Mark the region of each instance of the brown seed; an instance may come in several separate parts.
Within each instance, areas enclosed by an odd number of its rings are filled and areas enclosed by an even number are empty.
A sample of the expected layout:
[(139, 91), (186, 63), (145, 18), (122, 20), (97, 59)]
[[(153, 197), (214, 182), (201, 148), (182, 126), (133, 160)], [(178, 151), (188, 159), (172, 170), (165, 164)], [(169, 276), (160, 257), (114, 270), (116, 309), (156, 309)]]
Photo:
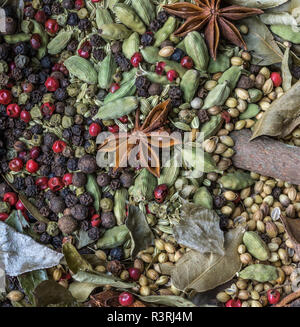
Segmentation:
[(153, 269), (149, 269), (146, 273), (146, 276), (152, 280), (157, 280), (159, 276), (158, 272)]
[(144, 265), (143, 261), (137, 258), (136, 260), (135, 258), (134, 264), (134, 268), (136, 268), (140, 270), (140, 272), (143, 272), (144, 270)]
[(151, 292), (150, 288), (147, 286), (142, 286), (140, 289), (140, 294), (143, 296), (149, 296)]
[(272, 222), (267, 222), (265, 225), (266, 234), (271, 238), (273, 238), (277, 236), (278, 234), (278, 229), (276, 225)]
[(141, 286), (145, 286), (148, 285), (148, 280), (146, 276), (145, 275), (141, 275), (139, 279), (139, 283)]
[(13, 290), (8, 293), (6, 297), (11, 301), (13, 302), (17, 302), (21, 301), (24, 297), (24, 294), (21, 292), (17, 290)]
[(62, 272), (61, 269), (56, 269), (53, 271), (53, 275), (52, 276), (55, 281), (59, 281), (60, 280), (62, 276)]
[(240, 255), (240, 259), (242, 263), (247, 265), (248, 264), (252, 262), (252, 257), (249, 253), (245, 253)]

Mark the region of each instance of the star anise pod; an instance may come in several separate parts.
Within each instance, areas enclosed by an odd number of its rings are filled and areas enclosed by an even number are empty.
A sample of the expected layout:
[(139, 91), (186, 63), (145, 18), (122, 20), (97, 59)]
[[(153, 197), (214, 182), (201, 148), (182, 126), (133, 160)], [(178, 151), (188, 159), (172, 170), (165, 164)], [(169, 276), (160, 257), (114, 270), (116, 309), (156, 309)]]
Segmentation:
[(120, 167), (126, 167), (128, 161), (137, 159), (141, 165), (158, 178), (160, 175), (160, 166), (159, 149), (168, 149), (177, 144), (181, 144), (181, 140), (170, 135), (165, 128), (170, 107), (170, 99), (153, 108), (142, 125), (140, 125), (139, 110), (136, 111), (135, 127), (130, 133), (120, 133), (116, 135), (109, 136), (102, 144), (99, 149), (100, 152), (112, 152), (116, 154), (116, 164), (113, 170), (116, 170)]
[(246, 49), (246, 45), (238, 29), (231, 21), (236, 21), (250, 16), (262, 14), (264, 12), (259, 9), (234, 5), (222, 8), (220, 6), (221, 0), (195, 0), (196, 4), (195, 5), (187, 2), (182, 2), (164, 6), (164, 9), (169, 13), (182, 18), (186, 19), (186, 21), (174, 34), (179, 37), (185, 36), (187, 34), (192, 31), (199, 30), (206, 26), (205, 31), (205, 38), (209, 48), (211, 56), (215, 59), (220, 39), (220, 32), (223, 36), (223, 37), (239, 47)]

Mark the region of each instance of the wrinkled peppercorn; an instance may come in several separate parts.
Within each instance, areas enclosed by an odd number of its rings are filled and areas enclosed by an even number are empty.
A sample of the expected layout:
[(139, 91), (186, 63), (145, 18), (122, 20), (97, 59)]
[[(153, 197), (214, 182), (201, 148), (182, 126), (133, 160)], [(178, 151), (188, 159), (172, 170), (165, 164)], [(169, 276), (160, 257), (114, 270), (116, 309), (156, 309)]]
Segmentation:
[(95, 157), (91, 155), (84, 155), (83, 157), (79, 159), (78, 164), (78, 169), (83, 172), (87, 174), (91, 174), (95, 172), (97, 169), (97, 165)]
[(78, 220), (83, 220), (87, 218), (88, 216), (88, 208), (80, 204), (76, 204), (75, 206), (71, 208), (71, 213), (74, 218)]
[(81, 194), (79, 198), (80, 204), (81, 204), (87, 207), (91, 206), (94, 202), (94, 198), (93, 197), (89, 192), (84, 192), (86, 193)]
[(56, 196), (52, 197), (49, 203), (49, 206), (51, 210), (57, 214), (63, 212), (63, 211), (65, 208), (66, 207), (64, 199), (61, 197)]
[(115, 216), (113, 212), (105, 212), (101, 214), (101, 222), (102, 226), (106, 229), (109, 229), (115, 226), (116, 224), (116, 220)]
[(99, 239), (101, 235), (101, 232), (99, 228), (95, 227), (92, 228), (87, 231), (87, 232), (90, 239), (95, 241)]

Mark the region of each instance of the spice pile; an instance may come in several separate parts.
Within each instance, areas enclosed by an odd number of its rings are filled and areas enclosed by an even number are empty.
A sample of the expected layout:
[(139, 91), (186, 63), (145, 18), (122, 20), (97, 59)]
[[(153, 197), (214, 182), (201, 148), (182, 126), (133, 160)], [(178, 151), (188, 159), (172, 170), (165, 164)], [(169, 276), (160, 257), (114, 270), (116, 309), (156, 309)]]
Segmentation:
[[(250, 129), (256, 136), (267, 135), (266, 128), (283, 131), (279, 136), (283, 143), (300, 146), (299, 105), (290, 110), (288, 120), (276, 103), (276, 99), (289, 99), (298, 92), (300, 40), (294, 26), (298, 24), (296, 1), (277, 1), (288, 5), (276, 8), (267, 1), (258, 9), (249, 1), (194, 1), (190, 2), (146, 0), (34, 0), (19, 2), (18, 11), (10, 5), (3, 5), (6, 22), (0, 45), (0, 200), (0, 237), (6, 240), (5, 247), (0, 246), (7, 274), (7, 293), (0, 296), (2, 306), (176, 306), (191, 306), (262, 307), (276, 304), (286, 296), (291, 296), (278, 305), (286, 305), (297, 298), (298, 290), (300, 252), (297, 236), (300, 213), (300, 187), (281, 180), (240, 170), (233, 166), (234, 142), (230, 132)], [(103, 167), (104, 154), (113, 153), (126, 148), (126, 155), (136, 151), (142, 167), (124, 167), (126, 157), (117, 157), (114, 167)], [(182, 136), (189, 131), (188, 145), (180, 153), (184, 165), (178, 168), (175, 148), (181, 143), (170, 136), (174, 131)], [(168, 167), (164, 165), (155, 150), (172, 149)], [(138, 148), (127, 144), (132, 137), (139, 141)], [(281, 13), (287, 19), (286, 25), (279, 25)], [(103, 131), (117, 136), (117, 142), (112, 136), (103, 138)], [(197, 146), (203, 149), (203, 157), (197, 157)], [(197, 170), (199, 160), (203, 161), (202, 171)], [(242, 2), (249, 7), (236, 6)]]

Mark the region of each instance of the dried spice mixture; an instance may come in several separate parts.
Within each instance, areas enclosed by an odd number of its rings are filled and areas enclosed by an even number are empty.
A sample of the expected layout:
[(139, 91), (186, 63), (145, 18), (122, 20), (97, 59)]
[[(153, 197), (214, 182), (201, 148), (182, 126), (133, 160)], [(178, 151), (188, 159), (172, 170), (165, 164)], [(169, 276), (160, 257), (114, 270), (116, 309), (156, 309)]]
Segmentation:
[[(300, 187), (284, 180), (258, 174), (255, 166), (248, 172), (234, 166), (235, 143), (230, 133), (248, 129), (253, 139), (269, 136), (275, 142), (300, 147), (300, 57), (300, 2), (296, 0), (261, 1), (229, 0), (198, 0), (185, 2), (173, 0), (1, 0), (0, 7), (0, 268), (6, 270), (5, 287), (0, 294), (0, 307), (88, 306), (93, 307), (218, 306), (237, 307), (300, 306)], [(113, 165), (104, 165), (105, 158), (117, 154)], [(171, 154), (167, 165), (162, 162), (166, 148)], [(139, 164), (126, 162), (132, 156)]]

